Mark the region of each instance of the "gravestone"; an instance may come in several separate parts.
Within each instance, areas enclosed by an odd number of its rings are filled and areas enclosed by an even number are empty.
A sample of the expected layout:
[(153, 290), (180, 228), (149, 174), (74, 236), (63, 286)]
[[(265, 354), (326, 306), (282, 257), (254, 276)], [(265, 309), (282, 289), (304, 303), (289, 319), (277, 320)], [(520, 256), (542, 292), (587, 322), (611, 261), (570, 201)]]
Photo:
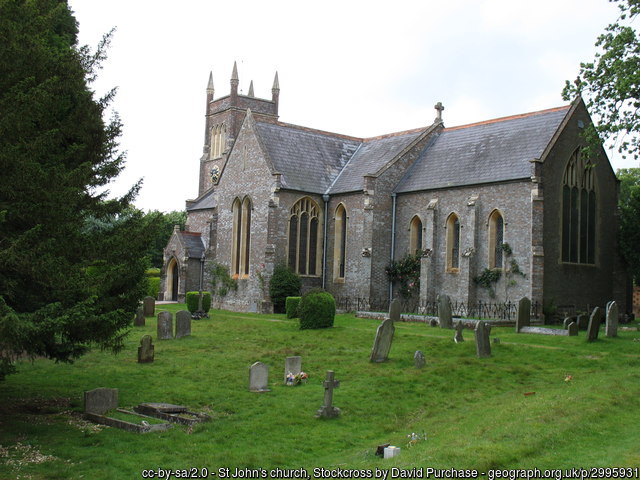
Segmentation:
[(530, 327), (522, 327), (519, 333), (526, 334), (536, 334), (558, 336), (568, 336), (569, 334), (568, 330), (552, 328), (540, 327), (534, 327), (528, 326)]
[(164, 340), (173, 338), (173, 316), (171, 312), (163, 311), (158, 314), (157, 319), (157, 336), (158, 340)]
[(391, 318), (387, 318), (378, 326), (370, 358), (371, 362), (379, 363), (387, 360), (395, 331), (394, 322)]
[(597, 340), (601, 323), (602, 317), (602, 311), (600, 307), (595, 307), (589, 319), (587, 330), (587, 342), (591, 342)]
[(606, 322), (605, 327), (606, 337), (616, 337), (618, 328), (618, 318), (619, 310), (616, 302), (612, 301), (607, 304), (606, 315)]
[(334, 379), (334, 371), (327, 371), (326, 380), (322, 383), (325, 390), (324, 398), (324, 402), (321, 408), (316, 412), (316, 418), (334, 418), (340, 415), (340, 409), (332, 405), (333, 397), (333, 389), (339, 387), (340, 382)]
[(417, 350), (414, 355), (414, 359), (415, 367), (418, 368), (422, 368), (425, 366), (426, 362), (425, 356), (423, 352), (419, 350)]
[(293, 382), (287, 383), (287, 378), (288, 374), (297, 375), (302, 371), (301, 364), (301, 356), (291, 356), (285, 358), (284, 380), (285, 384), (292, 386)]
[(585, 330), (588, 328), (588, 324), (589, 318), (587, 315), (581, 314), (576, 317), (576, 322), (578, 326), (579, 330)]
[(578, 326), (576, 322), (571, 322), (567, 327), (568, 335), (571, 336), (577, 336), (578, 334)]
[(150, 363), (154, 361), (154, 346), (152, 343), (152, 337), (149, 335), (145, 335), (141, 338), (140, 345), (138, 348), (138, 363)]
[(530, 326), (530, 321), (531, 301), (527, 297), (523, 297), (519, 302), (518, 307), (518, 311), (516, 323), (516, 333), (518, 333), (522, 327), (526, 327)]
[(389, 317), (392, 321), (397, 322), (395, 321), (400, 321), (402, 309), (402, 304), (399, 299), (395, 298), (391, 303), (389, 309)]
[(563, 327), (564, 329), (568, 329), (569, 324), (572, 323), (576, 323), (576, 327), (577, 325), (577, 318), (575, 317), (566, 317), (563, 322)]
[(459, 343), (464, 342), (463, 334), (464, 326), (463, 322), (461, 321), (456, 322), (454, 339), (455, 343)]
[(249, 390), (256, 393), (269, 392), (270, 390), (268, 387), (268, 366), (263, 363), (258, 361), (251, 365), (249, 375)]
[(452, 315), (451, 302), (449, 296), (443, 294), (438, 296), (438, 302), (437, 300), (439, 322), (440, 328), (445, 328), (450, 329), (453, 327), (452, 322)]
[(477, 354), (478, 358), (485, 358), (491, 356), (491, 347), (490, 343), (489, 338), (491, 327), (486, 325), (484, 321), (478, 321), (475, 328), (475, 334), (476, 346)]
[(145, 320), (144, 311), (143, 307), (139, 307), (136, 311), (136, 315), (134, 321), (134, 326), (145, 326)]
[(118, 406), (118, 389), (114, 388), (97, 388), (93, 390), (84, 392), (84, 409), (85, 413), (89, 413), (101, 415), (110, 410), (116, 409)]
[(143, 300), (143, 312), (145, 317), (148, 316), (154, 316), (155, 314), (155, 300), (154, 298), (150, 296), (146, 296)]
[(185, 310), (181, 310), (176, 313), (176, 325), (175, 338), (180, 338), (191, 335), (191, 313)]

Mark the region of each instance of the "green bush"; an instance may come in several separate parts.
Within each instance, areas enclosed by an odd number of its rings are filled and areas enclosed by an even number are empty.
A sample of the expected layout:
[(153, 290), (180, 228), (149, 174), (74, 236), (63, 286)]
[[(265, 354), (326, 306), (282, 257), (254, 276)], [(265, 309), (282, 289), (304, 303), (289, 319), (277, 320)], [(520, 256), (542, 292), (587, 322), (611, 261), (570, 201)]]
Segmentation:
[(146, 270), (146, 276), (152, 278), (156, 278), (154, 277), (160, 278), (161, 274), (161, 269), (159, 268), (150, 268)]
[(297, 296), (295, 297), (286, 297), (286, 314), (287, 318), (298, 318), (298, 310), (299, 304), (302, 298)]
[[(186, 302), (187, 308), (193, 315), (198, 309), (199, 295), (199, 291), (192, 291), (186, 293)], [(203, 295), (202, 306), (204, 312), (209, 312), (211, 305), (211, 292), (203, 291)]]
[(298, 310), (298, 315), (300, 319), (300, 329), (313, 329), (333, 327), (336, 308), (335, 299), (331, 294), (323, 290), (314, 289), (308, 292), (302, 297)]
[(147, 294), (152, 297), (156, 299), (158, 298), (159, 291), (160, 285), (160, 278), (158, 277), (149, 277), (151, 278), (147, 278), (148, 283), (148, 287)]
[(203, 311), (207, 313), (209, 312), (211, 307), (212, 297), (211, 292), (206, 291), (208, 292), (203, 292), (203, 296), (202, 305)]
[(286, 266), (281, 264), (275, 267), (269, 285), (269, 292), (274, 308), (274, 313), (284, 313), (286, 298), (291, 297), (299, 296), (302, 283), (300, 277), (294, 272)]

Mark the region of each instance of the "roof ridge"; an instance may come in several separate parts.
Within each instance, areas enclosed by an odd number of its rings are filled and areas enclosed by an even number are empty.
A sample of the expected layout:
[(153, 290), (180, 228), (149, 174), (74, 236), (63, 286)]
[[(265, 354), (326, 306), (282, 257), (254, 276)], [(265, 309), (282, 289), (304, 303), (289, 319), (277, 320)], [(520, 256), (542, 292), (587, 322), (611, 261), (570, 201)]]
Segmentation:
[(566, 105), (564, 106), (556, 107), (537, 111), (519, 114), (509, 115), (511, 116), (500, 117), (483, 121), (452, 127), (445, 127), (443, 131), (451, 131), (478, 126), (497, 123), (512, 120), (534, 116), (559, 111), (568, 110), (572, 105)]
[(385, 134), (380, 135), (366, 138), (363, 140), (365, 143), (371, 141), (399, 136), (422, 132), (428, 130), (429, 126), (425, 127), (421, 127), (402, 131)]
[(274, 125), (274, 124), (279, 126), (293, 128), (311, 133), (315, 133), (323, 135), (335, 137), (359, 142), (363, 142), (365, 140), (361, 137), (356, 137), (348, 135), (331, 132), (324, 130), (316, 129), (299, 125), (279, 121), (275, 122), (263, 122), (255, 121), (258, 123), (265, 125)]
[(184, 235), (196, 236), (200, 237), (201, 236), (201, 232), (183, 231), (179, 232)]

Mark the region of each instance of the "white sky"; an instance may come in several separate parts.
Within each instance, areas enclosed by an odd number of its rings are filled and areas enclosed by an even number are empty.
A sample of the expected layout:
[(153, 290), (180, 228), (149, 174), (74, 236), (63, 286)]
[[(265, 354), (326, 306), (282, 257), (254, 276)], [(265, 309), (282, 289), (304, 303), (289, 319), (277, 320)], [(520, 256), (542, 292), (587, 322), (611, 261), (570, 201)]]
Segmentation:
[[(561, 93), (565, 80), (576, 78), (580, 62), (593, 60), (595, 38), (617, 18), (617, 7), (606, 0), (460, 0), (449, 2), (426, 0), (328, 0), (313, 2), (286, 0), (171, 0), (68, 0), (80, 26), (80, 43), (95, 46), (104, 33), (117, 27), (105, 66), (93, 88), (100, 94), (118, 86), (114, 107), (125, 123), (121, 147), (127, 151), (127, 167), (110, 189), (115, 194), (123, 194), (138, 178), (145, 178), (136, 206), (145, 210), (183, 210), (185, 200), (197, 196), (199, 162), (204, 142), (205, 91), (210, 70), (213, 74), (216, 98), (228, 95), (233, 61), (237, 61), (241, 90), (246, 94), (252, 79), (256, 97), (270, 99), (274, 73), (278, 71), (280, 86), (280, 121), (361, 137), (366, 137), (430, 125), (435, 117), (434, 103), (441, 101), (445, 107), (443, 118), (447, 127), (563, 105)], [(637, 166), (637, 162), (625, 161), (610, 153), (614, 169)]]

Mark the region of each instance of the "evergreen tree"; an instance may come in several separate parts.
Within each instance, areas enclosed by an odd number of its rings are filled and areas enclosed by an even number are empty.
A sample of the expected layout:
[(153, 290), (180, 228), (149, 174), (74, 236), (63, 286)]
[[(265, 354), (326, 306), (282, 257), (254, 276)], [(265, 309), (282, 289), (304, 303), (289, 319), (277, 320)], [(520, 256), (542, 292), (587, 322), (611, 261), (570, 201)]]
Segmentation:
[(107, 124), (102, 118), (114, 92), (98, 100), (89, 87), (104, 57), (110, 36), (106, 35), (94, 54), (77, 43), (77, 23), (65, 0), (0, 0), (0, 170), (0, 360), (0, 379), (14, 370), (13, 361), (17, 355), (42, 356), (59, 361), (71, 361), (86, 352), (92, 344), (118, 352), (136, 308), (145, 291), (145, 252), (149, 244), (151, 227), (141, 214), (129, 208), (139, 188), (139, 182), (122, 198), (107, 200), (106, 186), (124, 167), (124, 155), (117, 150), (121, 124), (117, 115)]

